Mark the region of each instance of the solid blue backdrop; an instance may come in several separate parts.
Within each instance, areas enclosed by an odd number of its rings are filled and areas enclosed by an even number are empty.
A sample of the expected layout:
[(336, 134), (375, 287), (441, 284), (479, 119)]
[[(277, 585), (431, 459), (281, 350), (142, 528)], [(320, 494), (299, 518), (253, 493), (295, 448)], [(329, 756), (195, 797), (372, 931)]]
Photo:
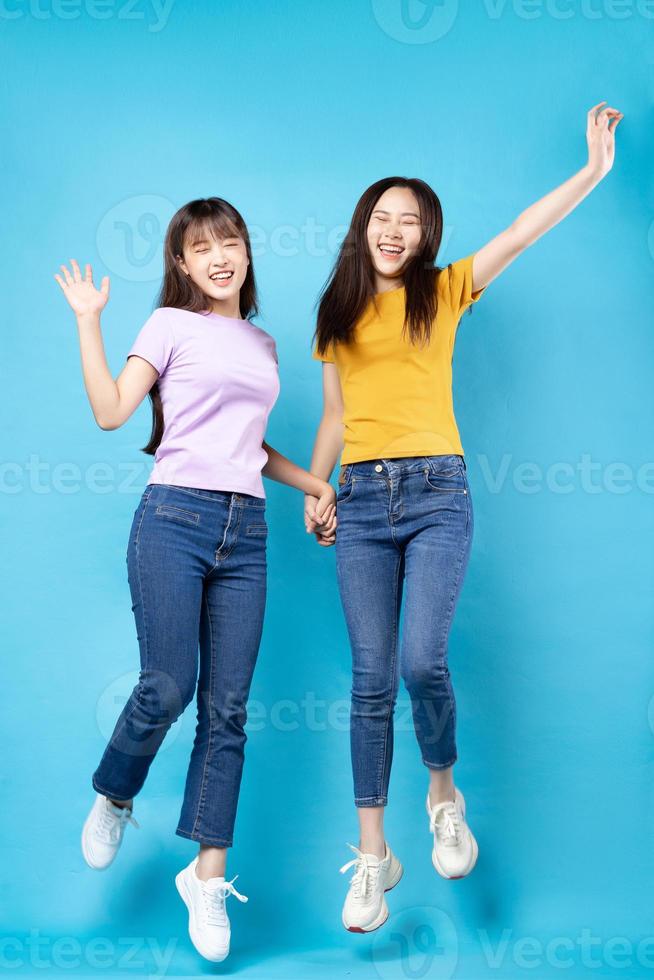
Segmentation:
[(250, 902), (232, 907), (233, 953), (218, 971), (260, 978), (360, 976), (366, 978), (651, 975), (654, 965), (652, 906), (653, 616), (652, 292), (654, 240), (651, 181), (653, 9), (639, 0), (429, 2), (398, 0), (156, 3), (152, 0), (15, 0), (2, 6), (4, 187), (3, 532), (4, 660), (1, 965), (18, 976), (36, 973), (187, 975), (215, 970), (193, 951), (173, 877), (197, 849), (174, 834), (195, 723), (193, 705), (172, 729), (134, 806), (140, 829), (130, 827), (117, 863), (100, 875), (83, 864), (78, 834), (94, 795), (89, 780), (139, 668), (125, 563), (129, 525), (152, 461), (141, 452), (151, 428), (148, 402), (115, 433), (97, 428), (83, 389), (75, 321), (53, 276), (72, 256), (111, 277), (111, 299), (102, 321), (107, 355), (114, 375), (152, 307), (161, 277), (161, 239), (173, 210), (196, 196), (222, 195), (240, 208), (252, 230), (264, 325), (278, 340), (282, 391), (267, 432), (272, 446), (307, 466), (321, 407), (320, 366), (309, 358), (315, 302), (359, 194), (372, 182), (391, 173), (423, 177), (443, 203), (445, 230), (440, 265), (473, 252), (586, 161), (585, 112), (602, 98), (623, 111), (614, 170), (580, 207), (497, 279), (460, 326), (455, 353), (455, 406), (466, 456), (476, 523), (472, 557), (451, 636), (450, 659), (458, 706), (459, 762), (455, 770), (480, 847), (479, 863), (469, 879), (448, 883), (434, 874), (424, 802), (426, 780), (401, 689), (386, 836), (405, 866), (404, 882), (388, 896), (392, 919), (374, 936), (350, 935), (339, 922), (347, 880), (337, 872), (357, 838), (349, 761), (349, 650), (336, 587), (333, 549), (320, 549), (303, 529), (301, 494), (267, 481), (270, 579), (265, 631), (253, 687), (244, 779), (229, 871)]

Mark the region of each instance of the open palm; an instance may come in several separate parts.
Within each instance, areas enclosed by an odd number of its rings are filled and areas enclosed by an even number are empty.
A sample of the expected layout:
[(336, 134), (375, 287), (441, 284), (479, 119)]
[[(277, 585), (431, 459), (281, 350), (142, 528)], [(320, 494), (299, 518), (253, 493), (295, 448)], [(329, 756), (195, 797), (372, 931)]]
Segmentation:
[(83, 278), (77, 260), (71, 259), (72, 275), (64, 264), (60, 266), (63, 272), (63, 277), (55, 273), (55, 278), (61, 287), (65, 297), (76, 315), (100, 314), (109, 299), (109, 276), (103, 277), (99, 290), (94, 286), (92, 271), (90, 264), (86, 264)]

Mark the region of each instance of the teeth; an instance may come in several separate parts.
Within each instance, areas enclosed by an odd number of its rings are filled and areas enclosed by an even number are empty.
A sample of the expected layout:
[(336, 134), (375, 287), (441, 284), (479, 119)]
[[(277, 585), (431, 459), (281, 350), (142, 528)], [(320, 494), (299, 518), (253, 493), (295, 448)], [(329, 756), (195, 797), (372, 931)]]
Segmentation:
[(209, 277), (213, 280), (219, 279), (221, 280), (231, 278), (233, 274), (232, 272), (222, 272), (220, 273), (213, 274)]
[(400, 254), (404, 250), (401, 246), (383, 245), (378, 246), (382, 252), (388, 252), (392, 254)]

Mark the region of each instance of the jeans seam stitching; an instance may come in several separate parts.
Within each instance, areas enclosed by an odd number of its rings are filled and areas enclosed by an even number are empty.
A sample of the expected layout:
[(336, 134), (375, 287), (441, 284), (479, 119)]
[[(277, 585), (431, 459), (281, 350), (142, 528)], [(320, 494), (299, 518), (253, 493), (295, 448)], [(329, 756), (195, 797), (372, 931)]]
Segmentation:
[(206, 595), (206, 590), (203, 593), (203, 605), (206, 607), (210, 638), (210, 660), (208, 702), (209, 724), (209, 732), (208, 743), (204, 761), (202, 779), (200, 785), (200, 791), (195, 821), (193, 827), (192, 833), (197, 833), (197, 829), (200, 818), (204, 810), (204, 799), (207, 767), (212, 745), (213, 725), (212, 721), (213, 707), (212, 701), (214, 666), (214, 640), (212, 620)]
[[(143, 673), (147, 673), (149, 648), (148, 645), (148, 634), (145, 607), (140, 570), (139, 547), (140, 535), (149, 500), (150, 494), (148, 494), (136, 532), (134, 544), (136, 573), (139, 595), (143, 613), (145, 653), (144, 658)], [(115, 742), (118, 736), (122, 734), (125, 730), (129, 721), (134, 713), (137, 707), (141, 707), (140, 690), (140, 681), (136, 689), (135, 703), (133, 704), (129, 714), (124, 717), (119, 731), (114, 733), (111, 738), (109, 744)], [(125, 798), (130, 800), (133, 794)]]
[(390, 674), (391, 680), (391, 688), (388, 713), (385, 720), (384, 747), (381, 766), (378, 773), (378, 785), (381, 790), (377, 793), (377, 797), (383, 797), (386, 795), (381, 788), (385, 771), (386, 759), (388, 752), (388, 740), (389, 736), (388, 732), (390, 720), (393, 712), (395, 668), (397, 656), (397, 647), (398, 633), (397, 629), (398, 611), (398, 596), (399, 576), (401, 568), (401, 557), (397, 559), (394, 601), (393, 637)]
[(223, 561), (229, 557), (235, 547), (241, 520), (242, 512), (242, 508), (238, 506), (238, 511), (236, 523), (234, 530), (234, 542), (222, 556), (220, 551), (226, 541), (232, 517), (234, 500), (230, 501), (230, 509), (223, 539), (217, 553), (217, 557), (218, 561)]

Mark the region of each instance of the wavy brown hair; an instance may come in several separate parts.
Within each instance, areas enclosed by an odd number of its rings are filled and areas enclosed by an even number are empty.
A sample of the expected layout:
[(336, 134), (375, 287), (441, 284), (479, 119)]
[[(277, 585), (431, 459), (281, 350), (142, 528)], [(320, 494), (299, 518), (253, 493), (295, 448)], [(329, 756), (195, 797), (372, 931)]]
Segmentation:
[(320, 294), (316, 328), (313, 339), (320, 354), (324, 354), (330, 343), (349, 343), (353, 338), (355, 327), (370, 300), (375, 296), (374, 268), (367, 240), (367, 227), (379, 198), (391, 187), (409, 188), (417, 197), (421, 219), (421, 240), (415, 255), (409, 260), (402, 272), (406, 300), (403, 332), (407, 331), (412, 342), (428, 343), (437, 311), (436, 277), (443, 270), (434, 264), (442, 238), (443, 219), (440, 201), (431, 187), (419, 178), (387, 177), (376, 182), (366, 189), (356, 205), (348, 231), (342, 244), (333, 269)]
[[(222, 198), (212, 197), (192, 201), (178, 210), (171, 220), (166, 233), (164, 245), (164, 275), (161, 288), (154, 308), (171, 307), (192, 312), (201, 312), (211, 306), (211, 298), (181, 269), (179, 262), (185, 248), (209, 235), (216, 238), (239, 236), (245, 242), (249, 263), (246, 276), (239, 295), (240, 316), (245, 319), (258, 314), (258, 301), (249, 235), (244, 219), (234, 206)], [(149, 393), (152, 410), (152, 429), (150, 439), (142, 451), (153, 456), (162, 441), (164, 429), (163, 407), (157, 379)]]

